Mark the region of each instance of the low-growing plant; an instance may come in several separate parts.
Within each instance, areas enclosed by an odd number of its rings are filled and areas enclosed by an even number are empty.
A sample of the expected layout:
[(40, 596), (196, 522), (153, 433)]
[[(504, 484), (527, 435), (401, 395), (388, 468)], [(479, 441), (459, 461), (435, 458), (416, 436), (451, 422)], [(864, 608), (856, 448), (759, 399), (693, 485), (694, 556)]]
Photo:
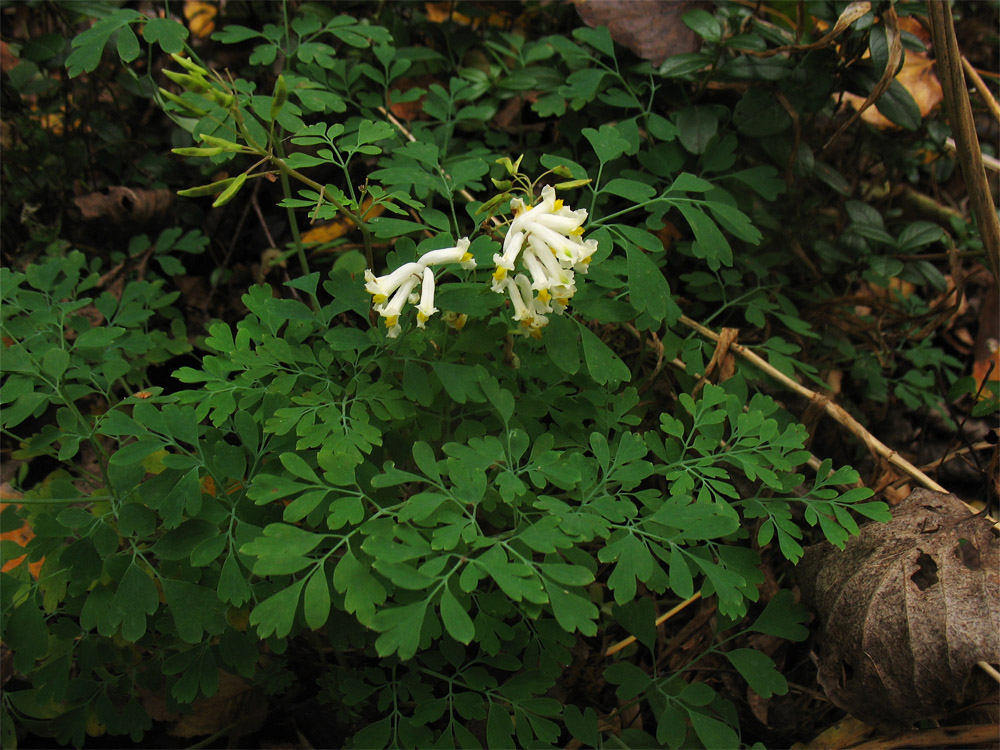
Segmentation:
[[(819, 378), (801, 350), (821, 346), (866, 366), (836, 333), (817, 333), (799, 311), (807, 301), (765, 239), (785, 183), (774, 165), (788, 158), (779, 143), (791, 122), (765, 123), (775, 93), (750, 86), (734, 108), (694, 101), (667, 113), (661, 97), (685, 91), (713, 63), (722, 78), (777, 81), (797, 109), (819, 119), (833, 105), (809, 90), (816, 59), (782, 56), (763, 72), (731, 50), (779, 45), (778, 32), (728, 33), (753, 17), (736, 6), (685, 18), (710, 44), (703, 53), (625, 68), (606, 28), (536, 38), (491, 30), (486, 64), (462, 68), (433, 50), (396, 44), (402, 33), (309, 5), (288, 23), (216, 32), (222, 45), (254, 41), (251, 66), (283, 64), (265, 95), (259, 79), (212, 70), (185, 47), (185, 27), (121, 8), (74, 39), (69, 74), (93, 71), (111, 40), (125, 64), (140, 56), (138, 37), (174, 56), (155, 98), (193, 141), (173, 152), (239, 174), (179, 192), (224, 208), (254, 179), (279, 183), (293, 238), (285, 253), (302, 271), (283, 286), (248, 288), (242, 320), (210, 324), (197, 362), (179, 368), (170, 387), (151, 385), (145, 369), (189, 349), (187, 336), (160, 283), (132, 281), (120, 296), (83, 297), (98, 278), (79, 253), (45, 259), (19, 272), (3, 269), (3, 430), (25, 457), (46, 456), (61, 466), (19, 501), (34, 533), (25, 562), (2, 573), (3, 638), (27, 684), (2, 696), (4, 746), (14, 741), (14, 724), (80, 747), (87, 733), (128, 734), (137, 743), (151, 726), (142, 697), (158, 693), (172, 710), (216, 694), (220, 669), (250, 680), (263, 668), (260, 654), (280, 655), (300, 636), (312, 632), (325, 653), (317, 688), (351, 747), (562, 746), (571, 738), (599, 747), (610, 735), (598, 718), (639, 705), (651, 720), (619, 734), (626, 746), (738, 747), (742, 741), (736, 707), (687, 670), (662, 670), (655, 624), (661, 605), (701, 595), (717, 607), (716, 640), (701, 654), (722, 657), (764, 698), (788, 688), (769, 656), (731, 643), (748, 631), (801, 641), (806, 614), (784, 589), (759, 606), (760, 550), (769, 545), (794, 564), (809, 528), (840, 546), (857, 528), (854, 512), (884, 521), (889, 515), (852, 469), (824, 461), (805, 478), (807, 431), (764, 390), (766, 376), (746, 365), (719, 384), (704, 381), (714, 349), (680, 324), (683, 313), (752, 327), (755, 347), (785, 373)], [(883, 285), (908, 268), (888, 262), (883, 251), (907, 253), (941, 239), (940, 229), (913, 222), (894, 240), (878, 212), (856, 201), (839, 242), (868, 250), (853, 260), (858, 277)], [(601, 663), (618, 700), (605, 707), (551, 697), (581, 641), (598, 651), (629, 633), (641, 644)], [(527, 89), (542, 91), (530, 109), (544, 122), (561, 115), (562, 140), (518, 143), (482, 127), (502, 102)], [(349, 218), (364, 243), (318, 271), (296, 227), (304, 219)], [(904, 360), (956, 374), (957, 363), (910, 332), (896, 343)], [(933, 383), (909, 377), (894, 392), (909, 406), (936, 405)], [(420, 98), (424, 117), (403, 128), (386, 105)], [(196, 247), (198, 238), (169, 230), (156, 241), (157, 252)], [(428, 90), (395, 88), (406, 73), (436, 75)], [(816, 243), (820, 263), (841, 267), (844, 251)], [(830, 180), (832, 169), (809, 156), (805, 170)], [(850, 40), (867, 50), (871, 18)], [(667, 254), (663, 241), (679, 224), (681, 238)], [(170, 334), (148, 325), (155, 314), (170, 322)], [(25, 553), (5, 540), (4, 561)], [(44, 560), (36, 579), (26, 563)]]

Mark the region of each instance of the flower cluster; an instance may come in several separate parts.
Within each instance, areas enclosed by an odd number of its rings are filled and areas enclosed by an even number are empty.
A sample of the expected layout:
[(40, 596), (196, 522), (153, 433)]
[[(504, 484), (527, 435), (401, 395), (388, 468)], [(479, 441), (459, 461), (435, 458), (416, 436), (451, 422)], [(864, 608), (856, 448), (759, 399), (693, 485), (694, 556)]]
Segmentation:
[[(373, 308), (384, 318), (389, 338), (395, 338), (402, 331), (398, 321), (403, 308), (407, 302), (417, 307), (417, 327), (424, 328), (426, 321), (438, 310), (434, 306), (435, 278), (432, 266), (456, 262), (466, 269), (475, 269), (476, 263), (468, 249), (471, 242), (466, 238), (461, 238), (455, 247), (428, 251), (416, 261), (405, 264), (388, 274), (378, 277), (369, 268), (365, 272), (365, 288), (373, 297)], [(415, 290), (419, 283), (420, 287), (419, 294)]]
[[(588, 216), (585, 209), (571, 210), (555, 197), (555, 190), (548, 186), (542, 189), (542, 200), (530, 208), (519, 198), (512, 199), (511, 205), (515, 215), (504, 241), (502, 253), (494, 255), (495, 269), (491, 288), (496, 292), (509, 294), (514, 312), (513, 319), (520, 324), (523, 333), (539, 338), (541, 329), (548, 323), (548, 313), (563, 314), (576, 291), (575, 273), (586, 273), (593, 254), (597, 248), (596, 240), (582, 240), (583, 224)], [(513, 274), (519, 257), (527, 273)]]

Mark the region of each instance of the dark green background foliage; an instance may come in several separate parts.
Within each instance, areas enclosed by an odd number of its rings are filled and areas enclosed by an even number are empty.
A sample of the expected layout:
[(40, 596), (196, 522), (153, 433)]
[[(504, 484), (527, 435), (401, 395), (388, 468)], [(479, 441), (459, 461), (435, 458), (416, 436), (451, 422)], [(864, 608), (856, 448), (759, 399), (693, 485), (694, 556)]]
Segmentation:
[[(861, 516), (884, 521), (889, 515), (850, 467), (808, 469), (807, 430), (775, 400), (771, 380), (745, 364), (719, 385), (700, 381), (715, 348), (681, 325), (681, 316), (741, 329), (740, 339), (785, 373), (817, 382), (825, 369), (848, 369), (845, 398), (936, 410), (962, 365), (913, 324), (873, 344), (822, 322), (842, 295), (898, 277), (918, 284), (916, 293), (886, 300), (914, 320), (927, 313), (944, 277), (932, 263), (909, 258), (947, 238), (940, 225), (910, 219), (866, 196), (843, 170), (844, 154), (818, 151), (836, 122), (834, 93), (875, 84), (885, 30), (871, 13), (844, 32), (842, 47), (761, 59), (740, 52), (784, 45), (789, 31), (759, 23), (737, 4), (684, 18), (706, 43), (655, 68), (615, 46), (607, 29), (576, 28), (568, 9), (526, 7), (527, 29), (428, 23), (420, 5), (363, 6), (351, 17), (325, 5), (269, 6), (274, 17), (222, 24), (210, 42), (193, 43), (182, 23), (95, 2), (95, 23), (47, 57), (25, 50), (17, 92), (63, 63), (70, 79), (87, 79), (118, 65), (127, 91), (161, 106), (175, 123), (154, 150), (182, 147), (184, 158), (146, 173), (153, 187), (190, 188), (227, 171), (231, 181), (189, 195), (222, 193), (222, 212), (247, 200), (265, 168), (278, 175), (289, 222), (355, 214), (377, 274), (469, 235), (479, 267), (440, 283), (437, 306), (469, 317), (461, 331), (434, 317), (422, 331), (406, 318), (397, 340), (370, 323), (361, 249), (305, 255), (296, 229), (286, 251), (290, 280), (241, 290), (242, 313), (189, 333), (173, 282), (212, 240), (189, 225), (139, 237), (102, 260), (35, 233), (36, 259), (3, 269), (3, 433), (25, 465), (57, 466), (2, 515), (4, 530), (30, 521), (29, 560), (46, 560), (36, 581), (23, 564), (2, 575), (3, 637), (20, 678), (3, 696), (3, 745), (14, 741), (17, 726), (79, 746), (93, 727), (140, 742), (151, 726), (141, 696), (159, 692), (172, 710), (216, 693), (221, 669), (281, 692), (272, 657), (307, 646), (327, 656), (315, 689), (349, 747), (478, 747), (603, 745), (597, 718), (637, 702), (648, 719), (619, 738), (629, 746), (739, 747), (742, 721), (734, 704), (690, 668), (708, 658), (721, 659), (763, 698), (788, 691), (772, 659), (746, 645), (748, 632), (802, 641), (807, 617), (786, 586), (760, 602), (762, 550), (795, 564), (808, 536), (843, 544)], [(563, 192), (567, 204), (590, 211), (585, 235), (600, 247), (566, 317), (553, 317), (540, 340), (512, 335), (501, 297), (488, 290), (488, 269), (503, 237), (478, 211), (512, 175), (496, 160), (523, 154), (519, 175), (552, 171), (587, 184)], [(717, 610), (715, 641), (682, 670), (659, 669), (655, 615), (698, 592)], [(912, 153), (942, 143), (945, 128), (922, 121), (907, 93), (894, 90), (881, 111), (906, 129), (902, 138), (855, 127), (860, 149), (877, 152), (893, 139), (893, 178), (917, 182), (927, 174)], [(607, 685), (602, 704), (551, 697), (581, 643), (598, 655)], [(157, 262), (114, 294), (102, 288), (105, 263), (133, 259), (149, 251)], [(405, 133), (385, 118), (386, 100), (423, 102)], [(519, 127), (497, 128), (492, 117), (528, 92)], [(158, 72), (183, 50), (199, 65), (167, 80)], [(808, 10), (831, 22), (846, 4), (821, 1)], [(638, 644), (604, 660), (603, 649), (631, 633)], [(964, 225), (950, 228), (971, 251), (978, 241)], [(228, 74), (212, 77), (212, 54), (226, 55)], [(166, 385), (149, 374), (164, 362), (172, 369)], [(4, 561), (23, 551), (5, 540)], [(812, 260), (791, 262), (793, 245)], [(489, 204), (504, 218), (506, 197)], [(201, 223), (200, 209), (179, 223)]]

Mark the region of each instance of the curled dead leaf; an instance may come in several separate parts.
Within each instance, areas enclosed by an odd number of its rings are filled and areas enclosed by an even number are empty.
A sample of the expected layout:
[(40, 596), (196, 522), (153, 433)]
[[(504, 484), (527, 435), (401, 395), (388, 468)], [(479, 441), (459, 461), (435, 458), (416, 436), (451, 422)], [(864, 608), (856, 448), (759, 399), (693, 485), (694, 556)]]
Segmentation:
[(817, 644), (821, 651), (817, 678), (831, 701), (856, 717), (889, 733), (904, 730), (918, 719), (943, 713), (951, 701), (962, 701), (972, 669), (978, 661), (997, 662), (1000, 656), (1000, 545), (990, 523), (984, 516), (971, 514), (964, 503), (953, 496), (917, 488), (896, 509), (889, 524), (866, 524), (842, 552), (826, 542), (808, 547), (798, 569), (804, 598), (814, 605), (823, 627)]
[(700, 41), (696, 34), (683, 23), (682, 15), (699, 7), (711, 11), (714, 7), (713, 3), (702, 0), (648, 0), (642, 3), (631, 0), (575, 0), (575, 6), (582, 20), (590, 27), (607, 26), (613, 40), (655, 65), (659, 65), (671, 55), (694, 52), (700, 48)]
[(85, 220), (108, 219), (117, 222), (142, 222), (150, 220), (166, 212), (173, 199), (173, 194), (168, 189), (151, 190), (138, 188), (134, 189), (122, 186), (110, 186), (106, 192), (95, 192), (75, 197), (74, 202)]

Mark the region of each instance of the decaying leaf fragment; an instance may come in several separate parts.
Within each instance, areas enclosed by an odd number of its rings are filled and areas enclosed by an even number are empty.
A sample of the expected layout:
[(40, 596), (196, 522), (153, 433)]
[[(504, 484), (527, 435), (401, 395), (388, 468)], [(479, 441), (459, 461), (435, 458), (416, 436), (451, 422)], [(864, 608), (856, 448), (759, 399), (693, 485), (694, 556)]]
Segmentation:
[(649, 0), (645, 3), (632, 0), (574, 0), (578, 12), (584, 22), (590, 27), (607, 26), (614, 41), (627, 47), (638, 56), (648, 60), (655, 65), (660, 65), (668, 56), (698, 51), (701, 41), (682, 21), (683, 14), (698, 8), (712, 9), (714, 4), (698, 0)]
[(809, 546), (798, 569), (804, 598), (813, 605), (823, 626), (818, 645), (820, 656), (818, 679), (831, 701), (860, 719), (887, 732), (901, 731), (920, 718), (946, 712), (952, 701), (962, 701), (969, 676), (977, 661), (996, 663), (1000, 655), (1000, 545), (988, 519), (972, 513), (954, 496), (917, 488), (897, 507), (889, 524), (867, 523), (842, 551), (827, 543)]

